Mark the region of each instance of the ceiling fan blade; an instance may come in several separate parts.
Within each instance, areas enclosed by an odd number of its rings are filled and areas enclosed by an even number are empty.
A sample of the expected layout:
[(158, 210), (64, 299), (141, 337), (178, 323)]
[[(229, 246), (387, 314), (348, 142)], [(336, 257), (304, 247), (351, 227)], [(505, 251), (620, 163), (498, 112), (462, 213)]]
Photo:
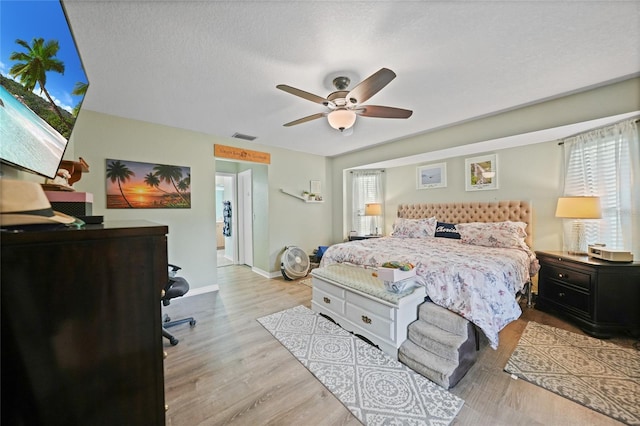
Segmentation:
[(310, 101), (321, 104), (327, 106), (330, 104), (330, 101), (317, 95), (286, 85), (280, 84), (275, 87), (286, 92)]
[(356, 104), (365, 102), (383, 88), (396, 77), (396, 74), (392, 71), (386, 68), (382, 68), (357, 85), (354, 89), (349, 92), (346, 98), (351, 104)]
[(359, 107), (356, 111), (359, 115), (367, 117), (388, 118), (398, 118), (405, 119), (411, 116), (413, 111), (405, 109), (383, 106), (366, 105)]
[(322, 117), (326, 115), (326, 113), (315, 113), (317, 114), (310, 115), (290, 122), (283, 125), (283, 126), (288, 127), (303, 123), (317, 119)]

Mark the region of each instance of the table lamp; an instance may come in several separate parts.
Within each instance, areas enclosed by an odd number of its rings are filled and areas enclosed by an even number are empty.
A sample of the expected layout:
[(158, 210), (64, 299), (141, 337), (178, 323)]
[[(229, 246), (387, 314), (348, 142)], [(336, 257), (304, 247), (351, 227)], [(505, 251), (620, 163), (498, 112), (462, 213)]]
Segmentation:
[(365, 206), (365, 211), (364, 216), (371, 216), (375, 217), (371, 220), (371, 235), (378, 235), (377, 217), (382, 215), (382, 205), (379, 203), (366, 203)]
[(572, 219), (571, 234), (571, 238), (568, 245), (568, 253), (582, 255), (587, 254), (587, 245), (585, 233), (585, 219), (598, 219), (602, 217), (599, 197), (591, 196), (568, 196), (558, 198), (555, 216), (561, 218), (568, 219)]

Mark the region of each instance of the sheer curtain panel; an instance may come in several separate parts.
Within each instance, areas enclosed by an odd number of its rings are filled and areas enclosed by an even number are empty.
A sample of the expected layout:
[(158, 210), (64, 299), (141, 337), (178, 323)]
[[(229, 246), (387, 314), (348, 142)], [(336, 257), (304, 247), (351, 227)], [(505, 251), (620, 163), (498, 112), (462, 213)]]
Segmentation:
[[(564, 196), (600, 196), (603, 219), (586, 221), (586, 236), (588, 243), (604, 243), (608, 248), (632, 251), (635, 259), (640, 261), (640, 141), (638, 135), (638, 119), (636, 118), (591, 131), (564, 140), (565, 168)], [(565, 224), (564, 237), (567, 242), (567, 225)]]
[[(384, 170), (355, 170), (351, 172), (352, 174), (352, 207), (351, 211), (352, 223), (352, 230), (357, 232), (360, 235), (366, 235), (370, 233), (372, 228), (372, 222), (377, 221), (382, 224), (384, 223)], [(380, 203), (383, 207), (381, 216), (365, 216), (365, 204), (369, 203)]]

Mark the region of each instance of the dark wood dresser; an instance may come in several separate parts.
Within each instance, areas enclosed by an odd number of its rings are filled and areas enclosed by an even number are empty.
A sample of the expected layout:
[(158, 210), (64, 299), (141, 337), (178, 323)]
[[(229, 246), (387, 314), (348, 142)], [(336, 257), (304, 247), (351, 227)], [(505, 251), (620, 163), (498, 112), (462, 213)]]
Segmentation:
[(605, 338), (617, 334), (625, 334), (640, 335), (640, 262), (626, 263), (607, 262), (586, 256), (576, 256), (561, 252), (548, 252), (536, 251), (541, 267), (539, 274), (538, 288), (537, 309), (557, 314), (577, 324), (583, 331), (596, 337)]
[(32, 230), (16, 233), (0, 232), (1, 264), (1, 370), (2, 376), (1, 425), (165, 425), (162, 327), (160, 297), (167, 280), (167, 227), (143, 221), (122, 221), (88, 226), (83, 229)]

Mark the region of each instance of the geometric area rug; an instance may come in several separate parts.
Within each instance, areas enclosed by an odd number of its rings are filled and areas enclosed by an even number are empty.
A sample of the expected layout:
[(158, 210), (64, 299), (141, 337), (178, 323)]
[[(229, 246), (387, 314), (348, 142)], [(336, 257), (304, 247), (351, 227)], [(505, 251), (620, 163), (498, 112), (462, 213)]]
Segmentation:
[(381, 351), (304, 306), (299, 306), (256, 319), (284, 346), (335, 396), (365, 425), (449, 425), (464, 404), (463, 400), (391, 358)]
[(518, 377), (629, 425), (640, 425), (640, 350), (621, 347), (606, 341), (529, 321), (514, 352), (511, 356), (504, 370)]

